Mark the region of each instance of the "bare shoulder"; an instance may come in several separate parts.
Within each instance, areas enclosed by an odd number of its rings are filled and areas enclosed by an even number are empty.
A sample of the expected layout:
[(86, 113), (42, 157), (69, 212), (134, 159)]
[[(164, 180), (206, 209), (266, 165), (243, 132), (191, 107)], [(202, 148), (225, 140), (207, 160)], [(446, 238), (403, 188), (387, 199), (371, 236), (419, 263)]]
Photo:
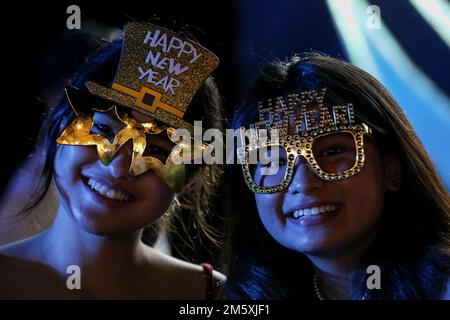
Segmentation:
[(22, 259), (32, 259), (34, 255), (38, 252), (36, 242), (34, 237), (27, 239), (11, 243), (0, 247), (0, 256), (7, 257)]
[(0, 298), (5, 299), (45, 299), (57, 297), (62, 298), (66, 292), (60, 292), (63, 287), (60, 283), (64, 283), (57, 272), (42, 262), (32, 256), (33, 243), (20, 241), (20, 243), (15, 243), (0, 248)]
[(216, 284), (216, 286), (221, 287), (223, 286), (226, 281), (227, 278), (226, 277), (224, 274), (218, 271), (214, 270), (213, 273), (213, 278)]
[[(169, 290), (167, 298), (180, 299), (205, 299), (207, 295), (207, 277), (205, 277), (205, 272), (202, 266), (179, 259), (154, 250), (152, 253), (152, 259), (155, 264), (153, 271), (158, 275), (158, 279), (164, 282), (165, 290)], [(217, 286), (222, 285), (226, 278), (223, 274), (214, 270), (213, 273), (213, 278), (214, 282)]]
[(3, 280), (16, 278), (12, 275), (27, 274), (34, 269), (29, 267), (33, 264), (33, 259), (32, 255), (34, 244), (32, 240), (21, 240), (23, 241), (16, 242), (0, 247), (0, 276)]
[[(155, 254), (160, 263), (171, 270), (178, 273), (186, 275), (190, 274), (193, 275), (201, 276), (205, 274), (203, 266), (173, 257), (155, 250)], [(213, 270), (212, 275), (214, 280), (220, 283), (224, 283), (226, 280), (226, 276), (217, 270)]]

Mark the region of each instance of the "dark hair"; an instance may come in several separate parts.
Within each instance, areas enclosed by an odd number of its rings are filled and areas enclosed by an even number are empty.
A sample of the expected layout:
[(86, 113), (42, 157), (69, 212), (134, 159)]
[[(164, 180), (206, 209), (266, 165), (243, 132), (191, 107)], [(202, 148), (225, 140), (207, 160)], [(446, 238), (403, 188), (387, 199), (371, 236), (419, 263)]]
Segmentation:
[[(235, 129), (258, 121), (258, 111), (256, 102), (264, 98), (282, 95), (294, 89), (298, 90), (327, 88), (327, 97), (333, 102), (343, 99), (353, 102), (357, 115), (373, 127), (378, 135), (376, 143), (382, 154), (394, 152), (399, 156), (402, 167), (402, 183), (398, 192), (386, 194), (380, 230), (373, 242), (366, 251), (353, 280), (353, 298), (360, 298), (364, 295), (369, 299), (438, 299), (446, 288), (450, 267), (449, 249), (450, 245), (450, 203), (448, 193), (438, 176), (431, 160), (398, 104), (381, 83), (364, 71), (344, 61), (315, 53), (292, 57), (284, 62), (278, 61), (268, 65), (257, 78), (244, 103), (237, 108), (232, 125)], [(239, 165), (229, 167), (227, 174), (231, 188), (228, 218), (228, 243), (226, 264), (228, 277), (225, 289), (226, 297), (232, 299), (313, 299), (313, 270), (305, 255), (283, 247), (270, 236), (260, 221), (253, 194), (246, 186)], [(365, 285), (366, 267), (376, 263), (383, 271), (383, 286), (381, 290), (369, 290)]]
[[(180, 206), (170, 206), (168, 215), (147, 228), (143, 238), (146, 243), (151, 244), (156, 240), (157, 233), (163, 225), (168, 231), (174, 237), (182, 238), (184, 243), (189, 243), (193, 230), (201, 237), (218, 246), (221, 235), (210, 222), (211, 216), (210, 207), (223, 171), (222, 167), (218, 165), (197, 165), (192, 172), (191, 182), (177, 194), (177, 199)], [(44, 120), (37, 140), (35, 152), (43, 163), (38, 167), (40, 179), (32, 196), (32, 200), (26, 207), (22, 213), (26, 213), (41, 201), (50, 186), (54, 172), (54, 161), (57, 148), (57, 138), (68, 124), (74, 119), (75, 115), (65, 97), (58, 106), (50, 110)], [(119, 63), (123, 43), (122, 38), (113, 42), (103, 43), (86, 61), (83, 67), (70, 80), (71, 85), (81, 89), (88, 80), (107, 86), (111, 86)], [(202, 120), (204, 128), (213, 128), (222, 129), (224, 118), (222, 107), (222, 98), (215, 82), (210, 75), (201, 86), (193, 98), (185, 116), (185, 121)]]

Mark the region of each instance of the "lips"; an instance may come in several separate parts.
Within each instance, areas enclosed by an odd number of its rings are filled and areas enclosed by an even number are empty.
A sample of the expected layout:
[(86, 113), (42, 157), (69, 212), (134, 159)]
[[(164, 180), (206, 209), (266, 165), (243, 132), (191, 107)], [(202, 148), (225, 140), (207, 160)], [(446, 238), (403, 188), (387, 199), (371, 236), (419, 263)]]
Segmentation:
[(124, 204), (129, 202), (133, 200), (134, 196), (130, 192), (124, 188), (120, 187), (119, 183), (113, 183), (108, 181), (108, 179), (104, 179), (100, 177), (94, 177), (92, 176), (88, 177), (84, 176), (83, 179), (88, 188), (98, 197), (100, 197), (106, 201), (111, 202), (123, 203)]
[(117, 200), (124, 202), (127, 202), (130, 198), (131, 196), (127, 193), (123, 191), (116, 189), (111, 188), (107, 185), (103, 184), (100, 182), (92, 178), (89, 178), (88, 183), (88, 184), (91, 188), (93, 190), (106, 197), (110, 199)]
[(298, 219), (305, 216), (313, 216), (327, 214), (327, 213), (335, 211), (337, 208), (337, 206), (333, 204), (329, 204), (331, 205), (316, 206), (308, 208), (301, 209), (297, 209), (290, 213), (290, 214), (294, 219)]
[(328, 201), (315, 201), (311, 202), (304, 202), (291, 208), (285, 215), (287, 219), (287, 222), (304, 227), (308, 226), (321, 225), (330, 222), (339, 215), (342, 205), (336, 202)]

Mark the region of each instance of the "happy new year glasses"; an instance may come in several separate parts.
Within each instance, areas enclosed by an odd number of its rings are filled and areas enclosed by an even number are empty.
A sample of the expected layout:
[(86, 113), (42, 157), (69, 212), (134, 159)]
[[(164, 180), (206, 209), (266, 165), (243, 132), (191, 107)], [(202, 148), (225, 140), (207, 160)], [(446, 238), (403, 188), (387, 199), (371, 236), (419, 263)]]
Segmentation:
[[(372, 129), (364, 122), (356, 123), (352, 103), (338, 106), (324, 106), (323, 101), (326, 89), (322, 89), (319, 93), (312, 90), (273, 99), (259, 103), (260, 122), (251, 127), (252, 132), (247, 137), (241, 136), (242, 145), (237, 150), (246, 183), (252, 192), (259, 193), (272, 193), (284, 190), (289, 186), (294, 172), (296, 161), (304, 158), (310, 169), (320, 178), (327, 181), (336, 181), (351, 177), (361, 171), (365, 161), (364, 148), (364, 136), (372, 136)], [(270, 139), (266, 136), (262, 137), (258, 132), (268, 128), (277, 130), (277, 136)]]

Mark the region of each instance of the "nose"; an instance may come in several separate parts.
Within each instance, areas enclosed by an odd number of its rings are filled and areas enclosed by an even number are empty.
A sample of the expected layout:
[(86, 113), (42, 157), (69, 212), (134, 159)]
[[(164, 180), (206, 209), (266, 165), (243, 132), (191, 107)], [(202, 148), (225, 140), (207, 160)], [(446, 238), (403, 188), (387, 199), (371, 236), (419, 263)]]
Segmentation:
[(129, 179), (131, 176), (130, 171), (129, 173), (132, 157), (133, 143), (131, 138), (123, 145), (122, 145), (109, 165), (106, 166), (107, 170), (108, 170), (111, 177), (118, 179)]
[(304, 157), (298, 157), (294, 165), (294, 170), (292, 178), (288, 188), (288, 192), (293, 194), (302, 193), (310, 193), (317, 189), (320, 189), (324, 183), (312, 170)]

